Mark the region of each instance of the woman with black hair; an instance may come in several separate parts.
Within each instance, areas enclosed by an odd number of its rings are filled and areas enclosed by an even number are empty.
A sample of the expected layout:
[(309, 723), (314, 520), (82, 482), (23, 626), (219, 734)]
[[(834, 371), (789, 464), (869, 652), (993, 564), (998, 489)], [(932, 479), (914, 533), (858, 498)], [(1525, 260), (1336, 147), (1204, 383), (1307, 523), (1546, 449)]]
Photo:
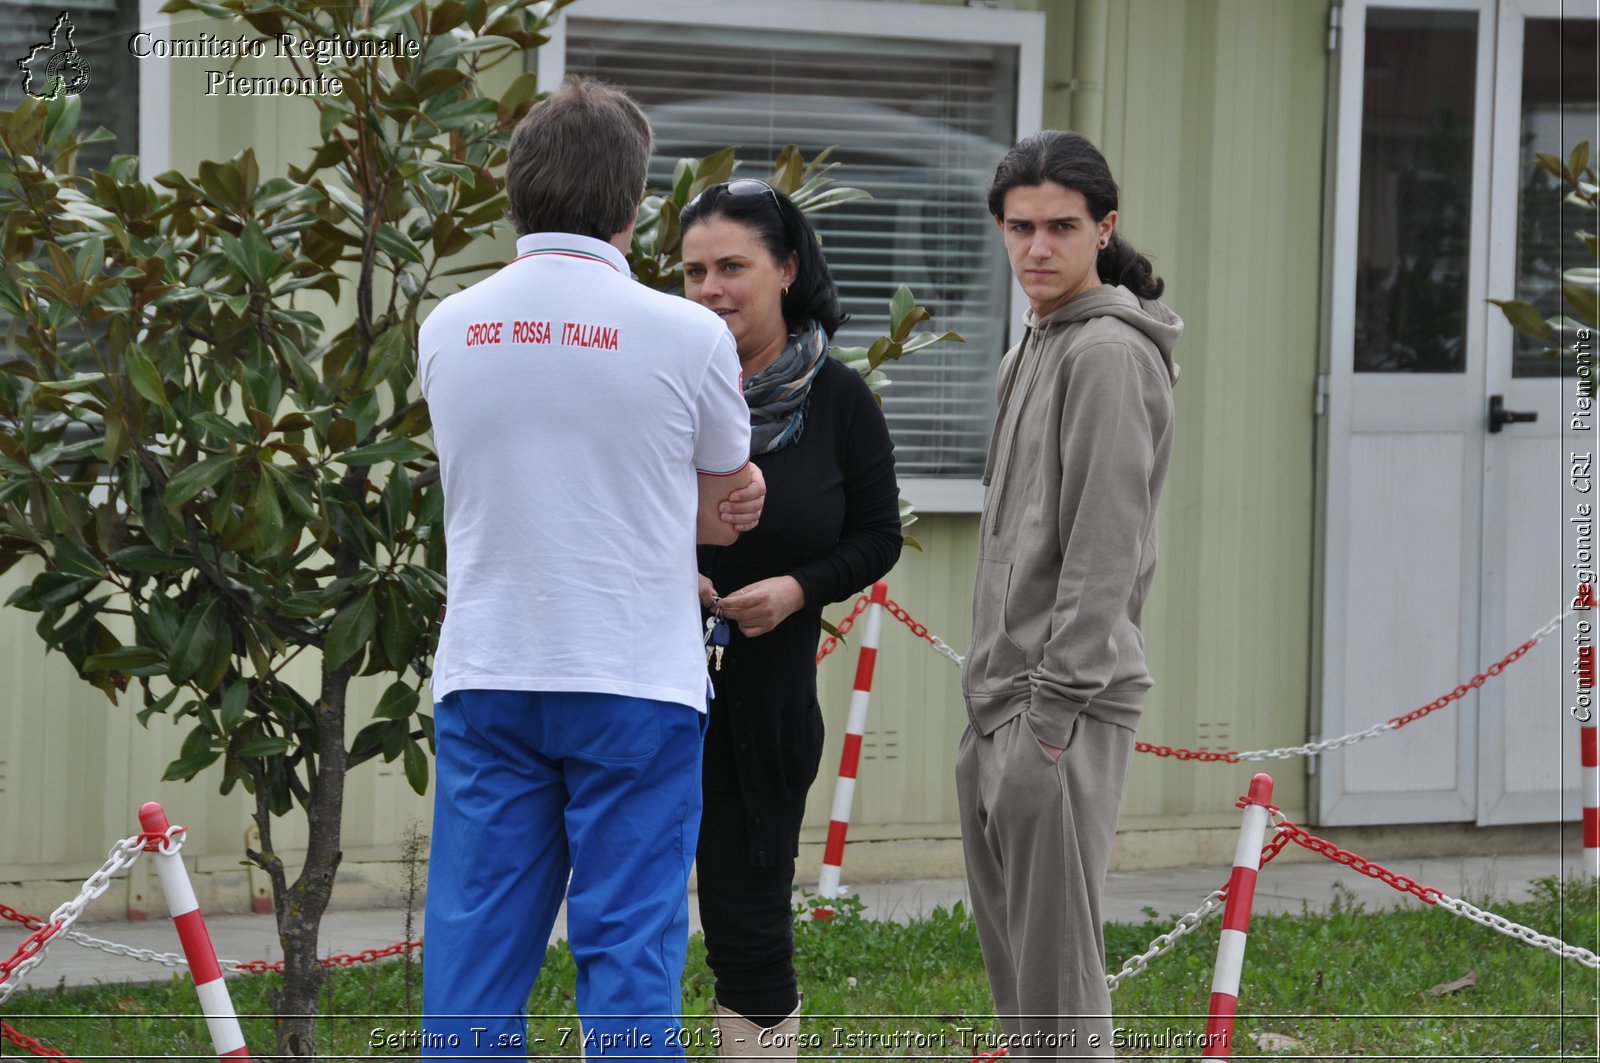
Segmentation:
[(712, 676), (715, 691), (704, 749), (702, 822), (697, 857), (699, 905), (716, 992), (715, 1010), (722, 1058), (795, 1059), (800, 1000), (792, 960), (792, 888), (806, 794), (819, 768), (824, 730), (816, 693), (816, 653), (823, 605), (845, 599), (883, 576), (896, 562), (902, 543), (892, 446), (883, 413), (860, 375), (826, 353), (842, 317), (837, 292), (813, 230), (790, 198), (759, 180), (737, 180), (709, 187), (687, 205), (681, 217), (686, 296), (722, 316), (736, 342), (752, 424), (752, 459), (764, 474), (768, 491), (761, 523), (731, 546), (700, 549), (701, 602), (730, 621), (731, 640)]

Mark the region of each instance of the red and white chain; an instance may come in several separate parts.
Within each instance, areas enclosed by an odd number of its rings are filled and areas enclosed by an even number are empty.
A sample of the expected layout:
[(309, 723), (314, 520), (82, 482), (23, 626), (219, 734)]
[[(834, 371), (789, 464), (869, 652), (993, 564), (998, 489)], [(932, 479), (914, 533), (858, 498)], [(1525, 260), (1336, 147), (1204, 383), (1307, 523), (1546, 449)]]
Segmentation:
[(65, 935), (89, 904), (106, 892), (115, 876), (135, 863), (148, 844), (159, 844), (164, 851), (175, 852), (181, 847), (182, 827), (173, 827), (163, 836), (136, 835), (113, 844), (104, 864), (83, 883), (77, 896), (59, 906), (23, 943), (9, 959), (0, 961), (0, 1003), (4, 1003), (21, 985), (27, 972), (41, 961), (44, 951), (57, 937)]
[[(173, 968), (188, 967), (188, 960), (180, 954), (130, 946), (74, 931), (61, 935), (83, 947), (144, 962), (150, 962)], [(381, 949), (368, 949), (356, 954), (341, 954), (324, 957), (319, 963), (326, 968), (363, 964), (421, 949), (422, 941), (400, 942)], [(274, 961), (260, 960), (244, 961), (219, 958), (217, 962), (222, 970), (229, 973), (252, 973), (283, 972), (285, 964), (282, 960)]]
[[(1484, 670), (1433, 701), (1402, 715), (1375, 724), (1361, 731), (1289, 747), (1246, 751), (1209, 751), (1166, 746), (1143, 741), (1135, 742), (1135, 751), (1185, 761), (1235, 763), (1311, 756), (1343, 748), (1401, 728), (1460, 700), (1511, 665), (1560, 628), (1577, 607), (1572, 607), (1557, 615), (1536, 631), (1522, 644)], [(891, 598), (887, 603), (888, 611), (916, 636), (929, 643), (934, 650), (961, 667), (964, 657), (915, 619)], [(848, 631), (854, 620), (866, 606), (867, 598), (864, 594), (857, 600), (854, 610), (837, 626), (841, 634)], [(820, 662), (838, 643), (832, 636), (825, 639), (816, 659)]]
[(1401, 892), (1408, 893), (1429, 904), (1461, 916), (1527, 944), (1547, 950), (1564, 959), (1575, 960), (1591, 968), (1600, 969), (1600, 959), (1594, 952), (1542, 933), (1448, 895), (1434, 887), (1425, 886), (1406, 876), (1398, 874), (1309, 833), (1286, 819), (1278, 808), (1269, 805), (1279, 836), (1382, 882)]
[(841, 638), (851, 630), (855, 621), (865, 610), (870, 602), (868, 594), (860, 594), (856, 600), (851, 611), (835, 625), (836, 635), (831, 634), (824, 637), (820, 645), (815, 659), (818, 664), (839, 645)]
[(1480, 909), (1465, 901), (1435, 891), (1437, 907), (1461, 916), (1527, 944), (1544, 949), (1564, 959), (1574, 960), (1592, 969), (1600, 969), (1600, 956), (1586, 949), (1562, 941), (1506, 919), (1498, 914)]
[(64, 1052), (50, 1047), (18, 1031), (7, 1022), (0, 1020), (0, 1041), (8, 1041), (36, 1056), (62, 1060), (66, 1063), (82, 1063), (82, 1061), (73, 1059)]
[[(1405, 714), (1373, 725), (1361, 731), (1333, 738), (1291, 747), (1231, 753), (1231, 759), (1239, 761), (1254, 761), (1314, 755), (1345, 747), (1405, 726), (1466, 696), (1470, 691), (1480, 688), (1489, 679), (1499, 676), (1504, 669), (1525, 655), (1546, 638), (1558, 631), (1574, 610), (1570, 608), (1553, 618), (1530, 636), (1528, 640), (1475, 676), (1426, 705)], [(1218, 758), (1227, 758), (1228, 754), (1220, 754)]]

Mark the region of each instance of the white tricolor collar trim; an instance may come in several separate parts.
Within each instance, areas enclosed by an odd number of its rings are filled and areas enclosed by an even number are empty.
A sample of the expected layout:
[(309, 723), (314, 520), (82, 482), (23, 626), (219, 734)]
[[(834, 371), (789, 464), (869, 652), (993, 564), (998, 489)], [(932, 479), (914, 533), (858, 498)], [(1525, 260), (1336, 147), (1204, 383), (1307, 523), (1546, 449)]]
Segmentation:
[(603, 263), (626, 275), (630, 273), (625, 256), (614, 246), (604, 241), (576, 234), (555, 232), (543, 232), (524, 235), (517, 239), (517, 261), (531, 256), (554, 255)]

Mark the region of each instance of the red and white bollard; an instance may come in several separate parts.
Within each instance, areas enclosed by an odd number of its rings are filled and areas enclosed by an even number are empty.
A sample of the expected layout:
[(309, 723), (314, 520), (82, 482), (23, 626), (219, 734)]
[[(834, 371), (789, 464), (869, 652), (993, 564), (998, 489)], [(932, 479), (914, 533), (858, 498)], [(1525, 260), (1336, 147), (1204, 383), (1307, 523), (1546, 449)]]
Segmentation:
[(1581, 775), (1584, 794), (1583, 825), (1583, 840), (1585, 855), (1585, 865), (1590, 877), (1600, 877), (1600, 740), (1594, 720), (1592, 715), (1590, 722), (1583, 724), (1580, 729), (1582, 765)]
[[(157, 874), (183, 948), (215, 1049), (220, 1060), (249, 1060), (250, 1056), (207, 929), (181, 856), (152, 840), (145, 849), (153, 854)], [(171, 826), (163, 808), (158, 802), (149, 802), (140, 807), (139, 817), (144, 831), (150, 834), (165, 834)]]
[[(843, 856), (866, 721), (867, 710), (888, 593), (887, 583), (880, 580), (871, 589), (844, 741), (818, 889), (819, 899), (824, 902), (838, 897)], [(826, 918), (834, 914), (824, 903), (814, 907), (814, 917)]]
[(1202, 1058), (1231, 1059), (1231, 1044), (1247, 936), (1260, 860), (1262, 841), (1270, 816), (1269, 807), (1274, 783), (1270, 775), (1261, 773), (1253, 777), (1247, 794), (1242, 827), (1228, 888), (1206, 1028)]
[[(1581, 778), (1583, 807), (1582, 824), (1585, 866), (1590, 877), (1600, 877), (1600, 740), (1597, 736), (1596, 710), (1591, 703), (1588, 719), (1580, 720)], [(1590, 643), (1579, 648), (1578, 655), (1578, 686), (1585, 690), (1594, 690), (1596, 677), (1594, 646)], [(1590, 613), (1597, 603), (1593, 584), (1584, 583), (1579, 585), (1578, 593), (1573, 602), (1574, 611)]]

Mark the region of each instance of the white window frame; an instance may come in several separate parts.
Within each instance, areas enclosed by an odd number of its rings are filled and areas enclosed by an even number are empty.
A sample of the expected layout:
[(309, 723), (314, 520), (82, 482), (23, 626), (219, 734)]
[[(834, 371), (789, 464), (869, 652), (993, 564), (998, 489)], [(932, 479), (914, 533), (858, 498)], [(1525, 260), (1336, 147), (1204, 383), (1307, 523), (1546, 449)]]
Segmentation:
[[(1045, 16), (1043, 12), (849, 0), (609, 0), (588, 0), (567, 10), (552, 29), (548, 41), (536, 55), (539, 91), (554, 91), (566, 74), (567, 19), (702, 25), (730, 28), (1009, 45), (1017, 48), (1016, 140), (1040, 130), (1042, 124)], [(980, 479), (909, 477), (900, 480), (901, 493), (923, 513), (981, 513), (983, 490)], [(1020, 303), (1020, 292), (1013, 281), (1005, 331), (1014, 345), (1020, 338), (1021, 324), (1014, 310)]]
[[(142, 60), (136, 65), (139, 81), (138, 129), (136, 151), (140, 160), (140, 181), (150, 182), (157, 175), (171, 169), (171, 74), (173, 62)], [(139, 30), (164, 38), (170, 37), (170, 16), (160, 10), (166, 0), (138, 0)]]

